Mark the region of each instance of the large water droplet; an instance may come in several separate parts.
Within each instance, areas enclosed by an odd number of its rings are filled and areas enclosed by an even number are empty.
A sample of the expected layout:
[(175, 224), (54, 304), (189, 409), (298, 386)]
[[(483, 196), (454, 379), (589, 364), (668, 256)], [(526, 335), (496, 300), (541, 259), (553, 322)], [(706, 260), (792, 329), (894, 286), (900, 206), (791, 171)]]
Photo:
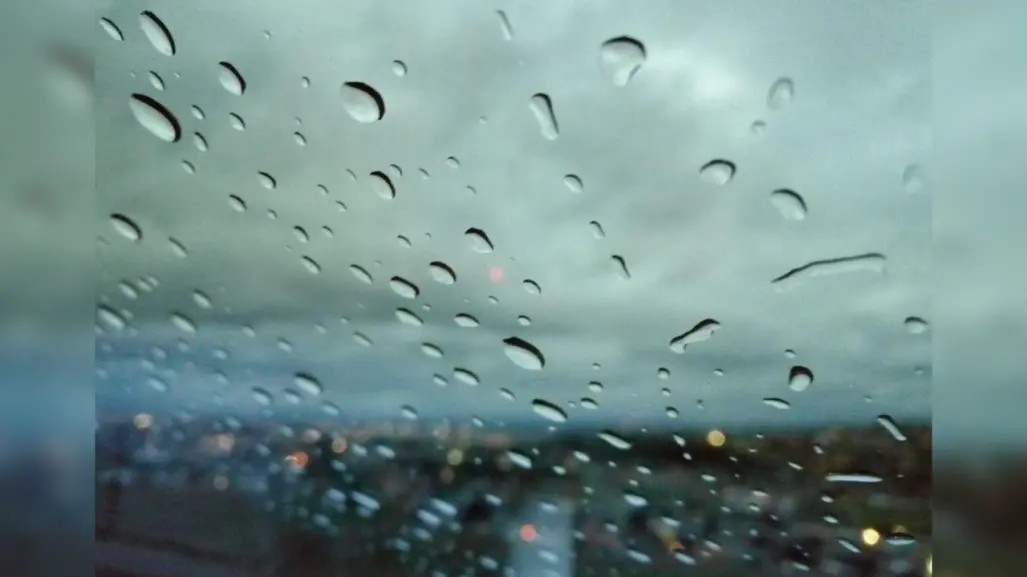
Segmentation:
[(448, 265), (439, 261), (434, 261), (429, 264), (429, 270), (432, 277), (435, 281), (445, 285), (451, 285), (455, 283), (457, 279), (455, 271)]
[(244, 199), (237, 195), (229, 195), (229, 203), (231, 207), (235, 210), (239, 212), (243, 212), (247, 210), (247, 205)]
[(538, 93), (533, 95), (529, 103), (529, 107), (538, 125), (540, 131), (543, 137), (548, 140), (555, 140), (559, 135), (559, 128), (550, 97), (542, 93)]
[(600, 54), (601, 68), (606, 76), (615, 86), (622, 87), (626, 85), (642, 66), (646, 59), (646, 51), (644, 45), (636, 39), (626, 36), (620, 36), (606, 41), (601, 45)]
[(772, 192), (769, 198), (770, 202), (780, 213), (785, 219), (796, 221), (803, 220), (807, 214), (807, 208), (803, 198), (797, 193), (788, 189), (779, 189)]
[(541, 289), (539, 284), (533, 280), (529, 279), (525, 279), (522, 284), (526, 292), (533, 295), (537, 295), (541, 294)]
[(358, 279), (369, 284), (373, 283), (373, 278), (371, 274), (364, 268), (358, 265), (354, 264), (350, 266), (351, 273)]
[(925, 319), (918, 317), (913, 316), (905, 318), (904, 325), (908, 333), (916, 335), (925, 333), (929, 327), (928, 323)]
[(610, 430), (606, 430), (601, 432), (596, 436), (615, 448), (622, 450), (628, 450), (632, 448), (632, 443), (616, 433)]
[(557, 405), (546, 400), (538, 398), (532, 401), (532, 407), (535, 413), (547, 420), (556, 423), (562, 423), (566, 422), (568, 417), (565, 411)]
[(406, 75), (408, 70), (407, 66), (404, 62), (399, 60), (395, 60), (392, 64), (392, 70), (393, 74), (399, 77), (402, 77)]
[(389, 286), (396, 294), (404, 298), (413, 299), (417, 298), (419, 294), (419, 288), (411, 282), (399, 276), (394, 276), (390, 281)]
[(803, 392), (811, 385), (814, 379), (813, 373), (809, 368), (802, 366), (793, 366), (790, 370), (788, 380), (788, 386), (790, 390), (797, 392)]
[(313, 396), (317, 396), (323, 393), (323, 386), (317, 378), (310, 374), (306, 373), (296, 373), (294, 376), (294, 385), (303, 393)]
[(219, 63), (219, 81), (223, 88), (230, 93), (236, 95), (241, 95), (245, 92), (246, 86), (246, 82), (235, 66), (228, 62), (223, 61)]
[(370, 187), (380, 198), (388, 200), (394, 199), (396, 195), (395, 188), (390, 178), (384, 172), (378, 171), (370, 173)]
[(719, 322), (713, 319), (704, 319), (698, 323), (690, 330), (672, 339), (669, 345), (672, 351), (679, 354), (683, 353), (686, 347), (689, 345), (708, 340), (721, 326)]
[(869, 253), (859, 255), (814, 261), (791, 270), (772, 280), (771, 284), (780, 290), (788, 290), (816, 277), (858, 272), (872, 272), (878, 274), (885, 274), (886, 257), (878, 253)]
[(764, 404), (776, 409), (781, 410), (786, 410), (792, 408), (789, 402), (783, 399), (779, 398), (765, 398), (763, 400)]
[(131, 219), (123, 214), (115, 213), (110, 216), (110, 222), (115, 231), (123, 237), (133, 242), (141, 241), (142, 233), (140, 227)]
[(453, 377), (457, 380), (469, 386), (477, 386), (480, 384), (480, 380), (476, 374), (466, 368), (456, 367), (453, 372)]
[(484, 231), (476, 228), (470, 228), (465, 231), (465, 235), (470, 241), (472, 250), (478, 253), (485, 254), (492, 253), (494, 249), (493, 244)]
[(479, 322), (476, 318), (469, 314), (464, 313), (460, 313), (454, 317), (454, 321), (458, 326), (466, 328), (475, 328), (479, 326)]
[(188, 317), (180, 313), (173, 313), (171, 317), (172, 324), (180, 331), (189, 334), (193, 334), (197, 332), (197, 325)]
[(509, 337), (503, 341), (505, 346), (504, 350), (507, 357), (515, 364), (522, 368), (529, 370), (541, 370), (545, 364), (545, 360), (541, 351), (536, 347), (530, 343), (517, 337)]
[(736, 170), (734, 163), (726, 160), (716, 159), (707, 163), (700, 168), (699, 175), (701, 180), (708, 184), (720, 186), (727, 185), (734, 177)]
[(410, 326), (423, 326), (423, 321), (416, 313), (405, 308), (396, 309), (396, 316), (399, 321)]
[(163, 22), (152, 12), (145, 11), (140, 14), (140, 25), (146, 37), (157, 51), (168, 56), (174, 55), (176, 51), (174, 40), (170, 32)]
[(101, 18), (99, 22), (102, 29), (113, 39), (117, 41), (124, 41), (124, 35), (118, 26), (112, 21), (106, 18)]
[(795, 87), (793, 80), (787, 77), (783, 77), (776, 80), (771, 86), (768, 92), (767, 99), (767, 106), (771, 109), (775, 110), (783, 108), (789, 105), (794, 98)]
[(230, 126), (234, 129), (238, 131), (244, 131), (246, 128), (245, 120), (238, 114), (234, 113), (229, 113), (229, 120)]
[(181, 133), (180, 124), (173, 114), (159, 102), (148, 96), (136, 93), (130, 97), (129, 106), (134, 117), (142, 126), (155, 136), (167, 142), (175, 142), (179, 140)]
[(503, 36), (506, 41), (509, 41), (513, 39), (513, 30), (506, 13), (502, 10), (497, 10), (496, 12), (500, 22), (501, 31)]
[(369, 123), (381, 120), (385, 113), (385, 103), (379, 92), (368, 84), (361, 82), (345, 82), (342, 87), (341, 93), (344, 108), (356, 121), (363, 123)]
[(573, 174), (569, 174), (565, 175), (563, 180), (564, 184), (572, 193), (579, 194), (583, 192), (583, 183), (580, 177)]

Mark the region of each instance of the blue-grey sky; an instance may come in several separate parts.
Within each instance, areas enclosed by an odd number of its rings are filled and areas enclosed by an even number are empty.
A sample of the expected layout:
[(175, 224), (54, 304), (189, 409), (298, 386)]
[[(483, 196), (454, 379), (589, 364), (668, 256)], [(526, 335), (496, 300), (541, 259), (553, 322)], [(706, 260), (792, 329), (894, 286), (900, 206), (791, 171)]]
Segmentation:
[[(672, 406), (680, 423), (866, 421), (882, 414), (926, 420), (931, 412), (931, 300), (930, 36), (926, 2), (846, 3), (661, 2), (638, 7), (596, 0), (560, 4), (451, 2), (393, 4), (369, 1), (286, 3), (235, 0), (213, 4), (156, 3), (152, 9), (172, 35), (174, 48), (140, 20), (137, 5), (102, 1), (97, 13), (120, 28), (120, 42), (96, 25), (96, 166), (99, 302), (126, 322), (98, 313), (98, 399), (115, 398), (127, 386), (133, 398), (208, 406), (217, 397), (240, 411), (259, 410), (250, 389), (268, 389), (278, 407), (297, 370), (318, 376), (326, 392), (304, 403), (333, 402), (347, 415), (395, 417), (408, 405), (424, 416), (473, 414), (503, 420), (537, 419), (531, 401), (542, 398), (566, 408), (572, 423), (643, 419), (664, 422)], [(181, 139), (169, 144), (147, 129), (129, 104), (132, 93), (158, 100), (177, 120)], [(532, 342), (546, 357), (542, 370), (524, 370), (503, 353), (509, 336)], [(367, 83), (386, 103), (381, 121), (360, 122), (372, 101), (342, 89), (345, 82)], [(528, 105), (539, 92), (549, 96), (559, 134), (548, 139)], [(719, 323), (714, 334), (676, 354), (669, 343), (708, 318)], [(878, 254), (846, 268), (828, 264), (774, 286), (770, 281), (811, 262)], [(733, 163), (734, 177), (721, 186), (699, 170), (714, 159)], [(602, 51), (603, 42), (625, 35), (638, 41), (646, 54)], [(241, 73), (246, 88), (236, 95), (221, 82), (223, 60)], [(789, 371), (800, 364), (815, 376), (803, 392), (789, 389)], [(454, 285), (435, 281), (429, 264), (439, 260), (457, 273)], [(484, 230), (495, 250), (482, 254), (464, 231)], [(396, 275), (420, 288), (413, 300), (389, 288)], [(404, 325), (394, 313), (401, 306), (419, 315), (424, 326)], [(384, 199), (374, 171), (389, 175), (396, 196)], [(112, 212), (131, 218), (142, 237), (111, 223)], [(452, 376), (456, 367), (473, 371), (481, 383), (471, 387)], [(459, 313), (478, 319), (473, 329), (454, 322)], [(503, 9), (513, 32), (506, 38), (496, 8)], [(422, 353), (426, 341), (442, 349), (441, 359)], [(792, 409), (773, 409), (765, 398), (785, 399)], [(168, 385), (162, 393), (146, 383), (154, 375)], [(352, 264), (370, 273), (370, 284), (351, 271)], [(580, 179), (580, 192), (564, 182), (570, 173)], [(177, 313), (190, 319), (196, 329), (171, 319)], [(524, 288), (526, 278), (538, 283), (539, 295)], [(234, 128), (230, 113), (243, 119), (245, 130)], [(623, 257), (628, 276), (611, 258)], [(302, 260), (317, 262), (317, 275)]]

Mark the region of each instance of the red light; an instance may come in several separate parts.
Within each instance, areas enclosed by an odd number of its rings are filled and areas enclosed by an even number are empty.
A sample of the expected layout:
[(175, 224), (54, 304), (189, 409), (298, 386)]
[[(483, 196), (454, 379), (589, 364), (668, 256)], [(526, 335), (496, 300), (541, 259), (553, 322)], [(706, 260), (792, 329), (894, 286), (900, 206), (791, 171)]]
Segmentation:
[(505, 274), (503, 268), (497, 265), (490, 268), (489, 275), (490, 280), (494, 283), (500, 283), (503, 279)]
[(519, 534), (521, 539), (526, 542), (532, 542), (536, 539), (537, 535), (537, 530), (533, 525), (529, 524), (524, 524), (520, 529)]

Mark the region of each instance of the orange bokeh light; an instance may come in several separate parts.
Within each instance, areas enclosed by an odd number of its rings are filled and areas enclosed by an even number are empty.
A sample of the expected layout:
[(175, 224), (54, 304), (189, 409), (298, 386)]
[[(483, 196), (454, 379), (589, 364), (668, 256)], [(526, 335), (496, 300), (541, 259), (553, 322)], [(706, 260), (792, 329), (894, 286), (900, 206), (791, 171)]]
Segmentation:
[(526, 542), (533, 542), (537, 537), (537, 531), (535, 527), (530, 524), (525, 524), (520, 528), (519, 533), (521, 539)]
[(297, 451), (286, 458), (292, 464), (301, 468), (305, 468), (309, 461), (309, 457), (305, 452), (301, 451)]

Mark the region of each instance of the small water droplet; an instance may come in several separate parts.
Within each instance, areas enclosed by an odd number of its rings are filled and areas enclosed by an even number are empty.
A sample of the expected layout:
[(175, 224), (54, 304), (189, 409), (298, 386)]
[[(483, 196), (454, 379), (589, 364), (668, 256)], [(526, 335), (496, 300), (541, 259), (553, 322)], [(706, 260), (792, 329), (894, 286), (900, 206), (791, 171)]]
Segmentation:
[(404, 62), (399, 60), (392, 61), (392, 73), (398, 77), (404, 77), (407, 73), (407, 67)]
[(517, 317), (517, 321), (519, 325), (524, 326), (530, 326), (532, 322), (530, 318), (524, 315), (521, 315)]
[(750, 132), (754, 137), (758, 138), (763, 136), (766, 130), (767, 125), (764, 121), (760, 120), (755, 120), (750, 126)]
[(628, 450), (632, 448), (633, 444), (621, 436), (614, 432), (609, 430), (605, 430), (597, 434), (598, 438), (599, 438), (615, 448), (622, 450)]
[(302, 133), (298, 132), (294, 132), (293, 135), (294, 142), (299, 146), (306, 146), (307, 142), (306, 138)]
[(669, 369), (664, 367), (660, 367), (657, 372), (658, 379), (665, 380), (669, 379), (670, 373)]
[(173, 313), (171, 317), (172, 324), (180, 331), (189, 334), (193, 334), (197, 332), (197, 325), (188, 317), (180, 313)]
[(534, 412), (543, 418), (551, 422), (558, 423), (563, 423), (567, 421), (568, 417), (565, 411), (555, 404), (540, 398), (532, 400), (532, 407)]
[(206, 152), (208, 149), (208, 144), (205, 138), (199, 132), (193, 133), (193, 143), (196, 149), (202, 152)]
[(150, 377), (145, 381), (151, 388), (158, 392), (163, 393), (169, 391), (169, 386), (167, 382), (157, 377)]
[(141, 240), (142, 234), (140, 227), (131, 219), (123, 214), (115, 213), (110, 216), (110, 222), (115, 231), (123, 237), (133, 242), (137, 242)]
[(181, 163), (183, 170), (188, 174), (195, 174), (196, 168), (195, 170), (195, 165), (191, 162), (184, 159)]
[(764, 398), (763, 400), (764, 404), (776, 409), (781, 410), (786, 410), (792, 408), (789, 402), (783, 399), (777, 398)]
[(502, 397), (506, 400), (512, 401), (516, 400), (516, 396), (513, 392), (506, 388), (501, 388), (499, 392)]
[(715, 159), (702, 166), (699, 172), (700, 179), (704, 182), (711, 185), (724, 186), (728, 184), (734, 177), (736, 170), (735, 164), (727, 160)]
[(600, 393), (604, 391), (604, 387), (601, 382), (595, 381), (590, 381), (587, 386), (589, 391), (593, 393)]
[(303, 256), (301, 260), (306, 270), (312, 274), (319, 274), (321, 271), (321, 267), (315, 260), (308, 256)]
[(413, 299), (417, 298), (419, 294), (419, 288), (413, 283), (399, 276), (393, 276), (390, 280), (389, 286), (396, 294), (404, 298)]
[(883, 480), (880, 476), (867, 474), (853, 474), (831, 473), (826, 476), (826, 482), (865, 484), (872, 484), (879, 483)]
[(791, 104), (794, 98), (795, 89), (793, 80), (787, 77), (783, 77), (776, 80), (771, 86), (768, 92), (767, 99), (767, 104), (768, 108), (775, 110), (783, 108)]
[(680, 412), (674, 407), (669, 406), (665, 408), (665, 413), (668, 418), (678, 418)]
[(790, 349), (786, 349), (784, 352), (786, 358), (793, 359), (797, 356), (794, 350)]
[(908, 439), (902, 432), (892, 418), (887, 415), (881, 415), (877, 417), (877, 422), (896, 440), (900, 442), (904, 442)]
[(355, 264), (351, 264), (350, 269), (351, 273), (358, 279), (364, 282), (369, 284), (373, 283), (373, 278), (371, 274), (364, 268)]
[(277, 186), (277, 181), (273, 176), (268, 173), (264, 172), (258, 172), (258, 178), (260, 182), (263, 187), (269, 190), (274, 190)]
[(541, 134), (546, 140), (555, 140), (559, 135), (559, 128), (550, 97), (542, 93), (537, 93), (530, 98), (529, 107), (536, 121)]
[(598, 403), (594, 399), (586, 397), (580, 399), (579, 403), (582, 408), (588, 410), (597, 410), (599, 407)]
[(509, 337), (503, 341), (505, 346), (504, 350), (507, 357), (516, 365), (527, 370), (541, 370), (545, 364), (545, 360), (541, 351), (531, 343), (517, 337)]
[(383, 199), (390, 200), (395, 198), (396, 194), (395, 188), (390, 178), (383, 172), (379, 171), (375, 171), (370, 174), (370, 186), (377, 196)]
[(156, 90), (163, 91), (165, 88), (165, 84), (162, 78), (154, 71), (150, 71), (148, 74), (148, 79), (150, 83)]
[(902, 176), (902, 185), (906, 192), (912, 194), (916, 194), (922, 191), (924, 187), (924, 181), (921, 168), (915, 164), (910, 164), (904, 170)]
[(255, 401), (259, 404), (267, 406), (273, 404), (273, 397), (271, 393), (262, 387), (254, 387), (250, 390)]
[(234, 129), (238, 131), (243, 131), (247, 128), (244, 120), (239, 114), (233, 113), (229, 113), (229, 120), (230, 126)]
[(124, 35), (118, 26), (112, 21), (106, 18), (101, 18), (99, 21), (101, 28), (107, 33), (109, 37), (116, 41), (124, 41)]
[(434, 261), (429, 264), (429, 270), (432, 277), (438, 283), (445, 285), (451, 285), (455, 283), (457, 279), (455, 271), (448, 265), (439, 261)]
[(379, 92), (368, 84), (361, 82), (347, 82), (342, 85), (341, 93), (344, 108), (352, 118), (361, 123), (369, 123), (381, 120), (385, 113), (385, 103)]
[(313, 396), (321, 395), (324, 389), (320, 381), (315, 377), (308, 373), (296, 373), (293, 379), (294, 385), (302, 392), (308, 395)]
[(479, 326), (479, 322), (476, 318), (471, 315), (465, 313), (461, 313), (454, 316), (454, 321), (458, 326), (466, 328), (475, 328)]
[(925, 333), (928, 329), (929, 325), (927, 321), (920, 317), (912, 316), (906, 318), (904, 321), (904, 325), (907, 331), (911, 334), (917, 335)]
[(106, 327), (117, 331), (121, 331), (127, 328), (128, 324), (124, 317), (113, 309), (105, 305), (98, 306), (96, 315), (99, 322)]
[(877, 252), (864, 254), (814, 261), (793, 269), (774, 279), (770, 282), (779, 290), (788, 290), (796, 287), (813, 278), (847, 273), (862, 272), (871, 272), (882, 275), (886, 272), (886, 258)]
[(627, 280), (631, 279), (631, 275), (624, 258), (619, 255), (610, 256), (615, 270), (621, 278)]
[(594, 237), (597, 239), (602, 239), (606, 237), (605, 232), (601, 224), (597, 221), (592, 221), (589, 223), (592, 229)]
[(670, 342), (670, 347), (673, 352), (680, 354), (684, 352), (685, 348), (689, 345), (708, 340), (711, 337), (720, 329), (720, 323), (713, 319), (704, 319), (698, 323), (690, 330), (674, 338)]
[(618, 87), (624, 87), (645, 63), (646, 59), (646, 51), (644, 45), (636, 39), (626, 36), (621, 36), (605, 41), (600, 48), (600, 63), (602, 71), (611, 83)]
[(231, 94), (236, 95), (241, 95), (245, 92), (246, 86), (246, 82), (236, 67), (232, 64), (222, 60), (219, 64), (219, 81), (222, 87)]
[(243, 212), (247, 210), (247, 205), (245, 201), (240, 197), (236, 195), (229, 195), (229, 203), (231, 207), (235, 210), (239, 212)]
[(457, 380), (469, 386), (477, 386), (480, 384), (480, 380), (476, 374), (465, 368), (458, 367), (453, 370), (453, 377)]
[(423, 326), (423, 320), (415, 313), (405, 308), (398, 308), (395, 313), (398, 320), (404, 324), (412, 326)]
[(182, 134), (179, 122), (169, 110), (153, 98), (142, 94), (134, 94), (130, 97), (129, 104), (130, 110), (137, 121), (153, 135), (166, 142), (177, 142)]
[(184, 245), (178, 240), (173, 238), (169, 238), (168, 241), (173, 253), (180, 258), (184, 258), (188, 256), (188, 252)]
[(140, 14), (140, 25), (146, 37), (157, 51), (168, 56), (174, 55), (176, 51), (175, 43), (170, 32), (164, 23), (152, 12), (145, 11)]
[(201, 121), (205, 119), (205, 114), (202, 109), (194, 105), (190, 107), (190, 109), (192, 114), (196, 119)]
[(470, 228), (465, 231), (465, 235), (470, 241), (472, 250), (481, 254), (488, 254), (493, 252), (494, 248), (492, 242), (483, 230), (476, 228)]
[(293, 229), (294, 234), (300, 243), (305, 243), (309, 242), (309, 235), (303, 227), (299, 226), (295, 226)]
[(809, 368), (802, 366), (793, 366), (790, 370), (788, 378), (788, 386), (790, 390), (797, 392), (803, 392), (811, 385), (814, 379), (813, 373)]
[(807, 208), (804, 200), (797, 192), (787, 189), (779, 189), (772, 192), (769, 198), (770, 202), (786, 220), (799, 221), (805, 219), (807, 212)]
[(581, 179), (576, 175), (572, 174), (568, 174), (564, 176), (563, 181), (565, 185), (572, 193), (579, 194), (583, 192), (583, 183)]
[(214, 305), (212, 299), (204, 292), (196, 289), (193, 293), (193, 299), (197, 306), (203, 309), (212, 309)]
[(372, 339), (363, 333), (359, 331), (355, 331), (353, 334), (354, 341), (363, 346), (370, 347), (374, 344)]
[(507, 15), (504, 10), (497, 10), (496, 13), (500, 22), (501, 30), (504, 40), (509, 41), (513, 39), (514, 32)]

